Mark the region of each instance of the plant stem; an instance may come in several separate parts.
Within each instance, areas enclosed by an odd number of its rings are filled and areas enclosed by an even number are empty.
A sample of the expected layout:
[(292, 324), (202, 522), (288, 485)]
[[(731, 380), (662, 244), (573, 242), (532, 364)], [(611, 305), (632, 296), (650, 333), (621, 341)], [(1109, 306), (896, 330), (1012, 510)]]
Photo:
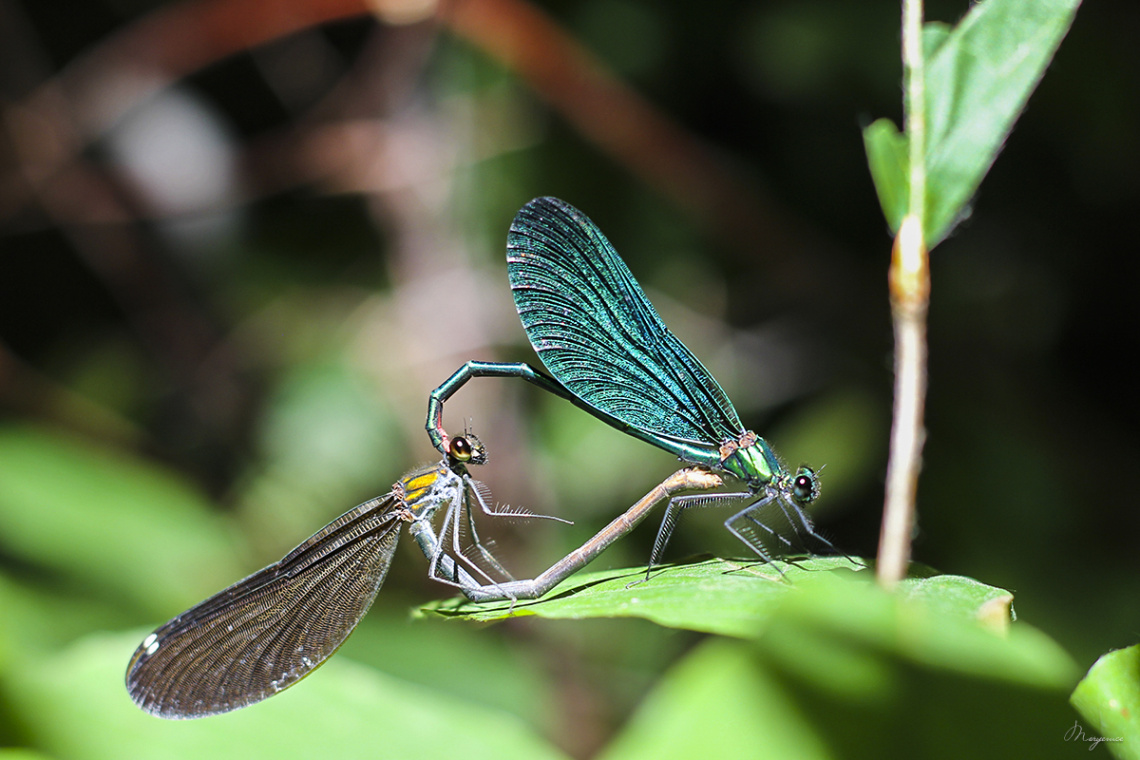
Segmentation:
[(930, 287), (928, 257), (924, 239), (925, 215), (925, 101), (922, 38), (923, 14), (922, 0), (903, 0), (903, 60), (905, 91), (905, 127), (909, 148), (909, 210), (900, 227), (893, 248), (889, 279), (896, 346), (895, 365), (895, 399), (883, 518), (877, 566), (878, 580), (885, 587), (893, 586), (905, 576), (910, 557), (910, 540), (914, 524), (915, 500), (925, 434), (923, 420), (926, 385), (926, 322)]
[(917, 216), (920, 222), (925, 224), (926, 211), (925, 204), (926, 189), (925, 160), (926, 133), (924, 53), (922, 40), (923, 12), (923, 0), (903, 0), (903, 38), (902, 42), (905, 97), (905, 120), (904, 127), (909, 147), (909, 214)]
[(917, 216), (907, 215), (895, 240), (890, 275), (890, 286), (895, 339), (895, 403), (887, 475), (886, 492), (877, 566), (880, 585), (891, 587), (905, 576), (910, 557), (910, 540), (914, 523), (915, 501), (924, 437), (923, 414), (926, 389), (926, 319), (929, 289), (928, 261)]

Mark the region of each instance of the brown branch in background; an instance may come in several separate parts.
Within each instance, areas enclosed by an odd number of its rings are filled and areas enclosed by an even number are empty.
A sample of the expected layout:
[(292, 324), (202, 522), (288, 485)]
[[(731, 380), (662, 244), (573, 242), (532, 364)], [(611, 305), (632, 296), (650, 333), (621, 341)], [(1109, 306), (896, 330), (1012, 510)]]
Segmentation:
[(319, 24), (369, 13), (365, 0), (197, 0), (162, 8), (113, 35), (66, 68), (20, 104), (4, 109), (26, 179), (37, 186), (49, 181), (73, 161), (83, 148), (138, 103), (171, 83), (226, 57)]
[(609, 72), (599, 60), (567, 34), (543, 12), (524, 0), (449, 0), (443, 3), (438, 17), (449, 28), (516, 73), (590, 141), (703, 223), (707, 229), (719, 231), (733, 247), (784, 248), (793, 237), (771, 210), (773, 202), (760, 196), (758, 189), (735, 174), (713, 150), (669, 118)]
[[(445, 0), (438, 6), (437, 19), (447, 28), (514, 71), (588, 139), (650, 186), (659, 190), (734, 249), (753, 257), (769, 251), (770, 264), (802, 270), (803, 262), (780, 252), (827, 248), (803, 225), (795, 223), (753, 184), (739, 176), (714, 151), (616, 78), (591, 54), (534, 6), (521, 0)], [(22, 163), (29, 180), (39, 185), (57, 174), (92, 139), (145, 97), (189, 74), (223, 58), (316, 25), (372, 13), (384, 20), (422, 18), (427, 0), (204, 0), (165, 7), (107, 39), (7, 115), (28, 127), (20, 132), (41, 137), (24, 143)]]
[[(61, 74), (60, 85), (79, 104), (82, 115), (103, 118), (87, 125), (94, 131), (102, 129), (147, 95), (209, 65), (233, 55), (315, 26), (368, 13), (370, 9), (364, 0), (196, 0), (164, 7), (109, 38)], [(108, 97), (107, 84), (124, 81), (135, 84), (135, 88), (124, 93), (125, 97), (111, 102), (114, 111), (86, 102), (86, 96)]]

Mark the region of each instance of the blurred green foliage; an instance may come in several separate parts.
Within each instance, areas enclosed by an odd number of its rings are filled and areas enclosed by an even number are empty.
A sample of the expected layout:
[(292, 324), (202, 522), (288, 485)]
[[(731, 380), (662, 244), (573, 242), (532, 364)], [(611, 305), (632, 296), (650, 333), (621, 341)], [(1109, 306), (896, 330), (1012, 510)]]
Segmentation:
[[(392, 26), (362, 16), (300, 31), (199, 67), (67, 151), (66, 135), (140, 81), (122, 71), (109, 90), (56, 91), (80, 117), (63, 123), (26, 118), (37, 87), (82, 68), (95, 46), (180, 3), (113, 4), (54, 2), (8, 4), (0, 26), (5, 136), (0, 223), (0, 757), (346, 756), (912, 756), (1068, 756), (1088, 748), (1064, 740), (1077, 715), (1064, 702), (1078, 675), (1106, 650), (1135, 643), (1140, 585), (1134, 559), (1140, 512), (1126, 469), (1138, 456), (1136, 266), (1129, 220), (1140, 199), (1136, 9), (1126, 3), (1084, 7), (962, 225), (937, 249), (930, 331), (931, 377), (916, 559), (1015, 592), (1019, 618), (1007, 640), (928, 600), (890, 598), (855, 583), (782, 596), (757, 637), (717, 637), (636, 620), (513, 620), (490, 627), (408, 617), (407, 611), (450, 591), (426, 581), (423, 557), (405, 540), (376, 606), (338, 656), (299, 687), (233, 716), (175, 725), (139, 713), (121, 686), (129, 653), (154, 625), (281, 554), (351, 505), (385, 491), (404, 470), (435, 457), (422, 431), (426, 394), (465, 359), (533, 360), (507, 291), (502, 250), (510, 217), (532, 196), (557, 194), (585, 211), (606, 231), (672, 327), (715, 373), (747, 421), (793, 463), (824, 464), (820, 529), (852, 556), (874, 554), (890, 406), (890, 332), (885, 283), (889, 245), (858, 129), (880, 113), (899, 121), (898, 5), (817, 0), (753, 3), (542, 2), (537, 5), (705, 152), (683, 199), (585, 135), (549, 91), (444, 21)], [(575, 526), (497, 524), (498, 551), (519, 577), (539, 571), (656, 484), (677, 463), (520, 384), (484, 381), (448, 403), (449, 429), (471, 424), (492, 452), (481, 473), (499, 500), (576, 520)], [(178, 117), (153, 132), (174, 140), (149, 151), (125, 129), (145, 115), (185, 111), (215, 122), (225, 141), (203, 152)], [(686, 515), (668, 556), (740, 553), (717, 514)], [(636, 567), (648, 557), (654, 526), (647, 526), (599, 558), (597, 568)], [(929, 18), (953, 23), (968, 9), (960, 2), (929, 3)], [(180, 196), (204, 176), (229, 178), (197, 200)], [(656, 165), (676, 160), (677, 145), (655, 145)], [(719, 161), (729, 167), (714, 183), (698, 172)], [(45, 176), (43, 156), (66, 158)]]

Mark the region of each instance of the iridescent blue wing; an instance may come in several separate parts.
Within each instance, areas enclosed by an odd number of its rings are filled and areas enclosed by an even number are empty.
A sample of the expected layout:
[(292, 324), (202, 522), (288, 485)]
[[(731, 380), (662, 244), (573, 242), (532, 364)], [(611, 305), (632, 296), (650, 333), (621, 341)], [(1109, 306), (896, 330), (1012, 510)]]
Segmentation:
[(715, 445), (728, 438), (736, 439), (744, 431), (736, 411), (718, 383), (688, 348), (669, 331), (612, 245), (590, 219), (567, 203), (550, 197), (531, 200), (515, 217), (508, 236), (508, 272), (517, 310), (533, 347), (554, 377), (588, 405), (638, 430), (669, 439)]
[(398, 501), (390, 494), (355, 507), (305, 541), (280, 560), (213, 596), (169, 621), (145, 639), (133, 656), (126, 674), (127, 690), (139, 708), (164, 718), (193, 718), (225, 712), (265, 699), (302, 679), (336, 651), (370, 607), (387, 573), (403, 522), (393, 510)]

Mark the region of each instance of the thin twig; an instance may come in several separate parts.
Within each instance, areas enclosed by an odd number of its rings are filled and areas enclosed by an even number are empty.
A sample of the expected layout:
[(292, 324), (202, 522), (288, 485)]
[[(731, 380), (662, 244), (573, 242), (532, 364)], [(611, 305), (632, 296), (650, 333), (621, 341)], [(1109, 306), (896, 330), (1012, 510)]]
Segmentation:
[(926, 384), (926, 322), (930, 287), (928, 259), (924, 238), (926, 185), (925, 170), (925, 96), (922, 39), (923, 11), (922, 0), (903, 0), (903, 55), (906, 115), (905, 129), (909, 144), (909, 210), (895, 239), (889, 278), (896, 345), (895, 368), (896, 377), (894, 413), (883, 518), (877, 567), (879, 583), (890, 588), (905, 576), (910, 557), (910, 541), (914, 523), (915, 499), (925, 433), (923, 419)]

